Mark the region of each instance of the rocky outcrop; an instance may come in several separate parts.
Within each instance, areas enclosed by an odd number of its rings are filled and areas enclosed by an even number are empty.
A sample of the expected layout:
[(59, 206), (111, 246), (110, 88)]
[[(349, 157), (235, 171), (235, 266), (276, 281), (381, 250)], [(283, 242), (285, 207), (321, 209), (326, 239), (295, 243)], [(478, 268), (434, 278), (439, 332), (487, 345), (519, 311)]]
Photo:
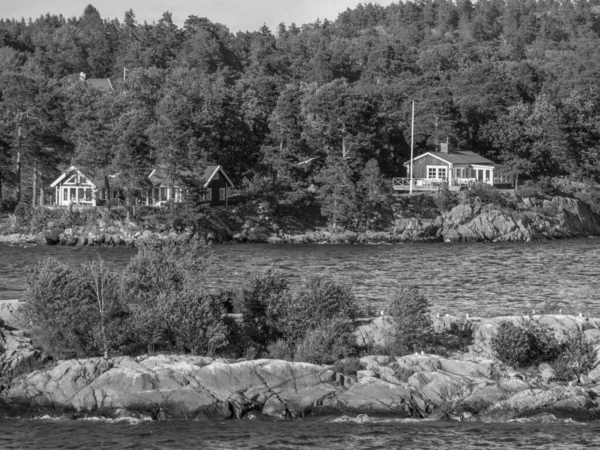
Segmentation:
[(555, 415), (593, 419), (600, 417), (600, 406), (597, 400), (600, 390), (599, 385), (581, 386), (551, 383), (537, 376), (526, 380), (501, 374), (492, 360), (470, 356), (459, 359), (448, 359), (433, 355), (416, 355), (399, 358), (372, 355), (361, 359), (366, 369), (351, 377), (336, 373), (331, 367), (277, 360), (264, 360), (232, 362), (201, 357), (159, 356), (138, 360), (126, 357), (107, 359), (97, 358), (59, 362), (50, 369), (36, 371), (15, 381), (3, 397), (5, 404), (14, 409), (61, 413), (68, 411), (84, 414), (125, 415), (147, 415), (156, 418), (237, 418), (259, 413), (269, 417), (292, 418), (314, 413), (339, 412), (351, 413), (390, 414), (399, 417), (433, 418), (471, 421), (502, 422), (543, 412), (551, 412)]
[[(451, 357), (423, 354), (395, 357), (375, 355), (361, 357), (362, 370), (351, 376), (336, 372), (333, 367), (268, 359), (235, 361), (196, 356), (169, 356), (97, 358), (51, 362), (35, 349), (26, 335), (8, 327), (0, 328), (0, 373), (3, 377), (0, 395), (0, 409), (23, 414), (27, 412), (58, 414), (143, 415), (155, 418), (239, 418), (254, 414), (280, 418), (294, 418), (309, 414), (344, 413), (390, 414), (399, 417), (431, 418), (470, 421), (501, 422), (543, 414), (580, 420), (600, 419), (600, 366), (570, 383), (553, 381), (552, 368), (547, 364), (521, 372), (515, 372), (494, 359), (488, 342), (501, 320), (520, 321), (523, 317), (509, 316), (492, 319), (469, 318), (476, 327), (475, 341), (469, 353), (456, 353)], [(575, 316), (554, 315), (534, 317), (560, 334), (578, 329), (600, 344), (600, 320)], [(370, 345), (383, 343), (389, 322), (384, 316), (358, 325), (356, 334), (359, 341)], [(436, 320), (435, 327), (444, 330), (460, 319), (447, 315)]]

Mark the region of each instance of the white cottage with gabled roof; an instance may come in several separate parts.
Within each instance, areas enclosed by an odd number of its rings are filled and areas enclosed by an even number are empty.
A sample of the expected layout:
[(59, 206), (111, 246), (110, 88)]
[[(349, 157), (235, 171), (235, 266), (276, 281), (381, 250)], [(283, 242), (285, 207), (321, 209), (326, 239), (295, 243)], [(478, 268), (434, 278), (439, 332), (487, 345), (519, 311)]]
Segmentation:
[(450, 153), (448, 149), (448, 144), (442, 144), (441, 152), (427, 152), (416, 157), (412, 160), (412, 178), (410, 174), (411, 166), (411, 160), (404, 163), (408, 176), (404, 178), (394, 178), (393, 183), (394, 190), (399, 191), (410, 190), (411, 178), (412, 182), (412, 190), (434, 190), (446, 184), (450, 189), (459, 189), (479, 182), (484, 183), (500, 188), (511, 188), (513, 184), (513, 176), (510, 170), (506, 167), (471, 151), (457, 151)]

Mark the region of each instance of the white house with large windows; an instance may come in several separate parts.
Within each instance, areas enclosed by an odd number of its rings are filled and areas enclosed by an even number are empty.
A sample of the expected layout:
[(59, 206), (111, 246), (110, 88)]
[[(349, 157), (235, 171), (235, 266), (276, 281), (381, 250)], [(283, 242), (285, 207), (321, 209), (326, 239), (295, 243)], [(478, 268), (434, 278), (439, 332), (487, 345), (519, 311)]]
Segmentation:
[[(513, 176), (505, 166), (496, 163), (471, 151), (464, 151), (448, 152), (448, 144), (442, 144), (441, 152), (426, 152), (414, 158), (412, 162), (412, 190), (435, 190), (446, 184), (451, 189), (459, 189), (480, 182), (500, 188), (511, 188), (513, 184)], [(410, 170), (411, 162), (409, 161), (404, 164), (407, 172), (407, 178), (394, 178), (393, 183), (394, 190), (399, 191), (410, 190), (411, 178)]]
[(60, 206), (81, 205), (96, 206), (100, 191), (104, 188), (104, 182), (93, 179), (85, 174), (75, 166), (71, 166), (56, 179), (50, 186), (55, 189), (54, 198), (54, 204)]

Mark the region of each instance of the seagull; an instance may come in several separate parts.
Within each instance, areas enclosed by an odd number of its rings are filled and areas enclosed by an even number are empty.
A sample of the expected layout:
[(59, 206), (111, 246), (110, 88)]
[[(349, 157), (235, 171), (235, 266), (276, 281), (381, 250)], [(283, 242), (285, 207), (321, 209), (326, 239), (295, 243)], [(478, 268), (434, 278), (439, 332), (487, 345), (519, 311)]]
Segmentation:
[(297, 167), (298, 166), (302, 165), (307, 164), (312, 161), (318, 158), (318, 156), (314, 157), (313, 157), (301, 162), (297, 163)]
[(467, 312), (466, 314), (466, 318), (469, 318), (469, 314)]
[(446, 313), (446, 317), (449, 317), (451, 315), (447, 314)]
[(438, 312), (436, 316), (438, 318), (440, 318), (440, 314)]
[(415, 352), (415, 356), (418, 356), (418, 352)]
[(384, 312), (382, 309), (381, 311), (381, 315), (383, 318), (384, 314)]
[(583, 317), (583, 315), (580, 311), (579, 316), (579, 317)]
[(421, 354), (422, 355), (424, 355), (424, 351), (422, 349)]

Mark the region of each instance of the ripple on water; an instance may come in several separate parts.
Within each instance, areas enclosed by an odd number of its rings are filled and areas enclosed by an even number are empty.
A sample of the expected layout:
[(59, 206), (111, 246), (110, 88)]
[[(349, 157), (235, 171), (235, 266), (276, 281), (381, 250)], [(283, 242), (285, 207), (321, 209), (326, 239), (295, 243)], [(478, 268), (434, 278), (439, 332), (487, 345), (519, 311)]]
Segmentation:
[[(510, 313), (518, 314), (541, 308), (544, 302), (561, 302), (571, 305), (566, 309), (591, 315), (600, 316), (600, 239), (580, 239), (534, 243), (404, 244), (382, 246), (354, 245), (218, 245), (214, 247), (215, 258), (207, 277), (207, 282), (211, 287), (239, 283), (246, 271), (270, 267), (274, 267), (288, 274), (295, 286), (312, 275), (327, 274), (343, 278), (353, 285), (354, 291), (363, 306), (370, 305), (380, 309), (389, 293), (399, 282), (420, 285), (431, 300), (433, 312), (489, 316)], [(50, 256), (69, 263), (80, 263), (103, 257), (112, 268), (121, 269), (136, 251), (130, 248), (62, 247), (41, 246), (22, 248), (0, 244), (0, 299), (17, 298), (24, 289), (26, 274), (38, 259)]]

